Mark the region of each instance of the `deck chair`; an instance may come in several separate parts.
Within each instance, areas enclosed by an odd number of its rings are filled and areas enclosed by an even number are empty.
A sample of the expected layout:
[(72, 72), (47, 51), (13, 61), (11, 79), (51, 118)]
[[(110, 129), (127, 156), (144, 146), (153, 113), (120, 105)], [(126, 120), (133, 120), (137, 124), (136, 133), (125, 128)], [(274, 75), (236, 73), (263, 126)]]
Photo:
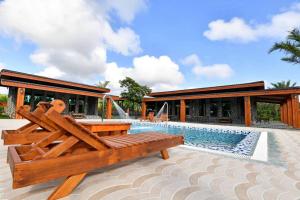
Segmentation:
[[(48, 120), (45, 115), (49, 109), (53, 109), (60, 113), (65, 109), (65, 105), (63, 101), (59, 100), (55, 100), (51, 102), (40, 102), (37, 107), (33, 112), (30, 112), (30, 106), (26, 105), (20, 107), (17, 112), (24, 118), (31, 122), (16, 130), (3, 130), (1, 136), (4, 141), (4, 145), (19, 144), (31, 144), (40, 140), (50, 135), (54, 131), (59, 130), (56, 124)], [(96, 132), (100, 135), (112, 135), (127, 134), (127, 132), (130, 128), (131, 123), (107, 123), (83, 122), (79, 122), (93, 132)]]
[[(167, 149), (184, 143), (183, 136), (178, 136), (152, 132), (153, 133), (132, 134), (126, 135), (108, 136), (100, 137), (96, 134), (90, 131), (82, 125), (70, 117), (62, 115), (52, 108), (45, 114), (47, 118), (58, 126), (60, 129), (53, 133), (51, 137), (46, 138), (32, 145), (8, 146), (8, 160), (13, 178), (13, 188), (18, 188), (45, 182), (63, 177), (67, 177), (60, 186), (58, 186), (48, 199), (56, 199), (64, 197), (71, 193), (80, 182), (91, 170), (112, 165), (124, 161), (146, 156), (151, 153), (160, 152), (163, 159), (168, 159), (168, 154)], [(62, 135), (67, 138), (62, 142), (54, 143), (55, 139)]]
[(48, 120), (45, 116), (45, 114), (49, 109), (53, 109), (60, 113), (65, 109), (65, 105), (63, 101), (59, 100), (55, 100), (50, 103), (48, 102), (39, 102), (36, 109), (32, 112), (30, 112), (30, 106), (26, 105), (20, 107), (17, 111), (18, 114), (29, 121), (29, 123), (23, 126), (16, 130), (3, 130), (1, 138), (4, 140), (4, 145), (13, 144), (30, 144), (36, 141), (38, 141), (47, 136), (52, 132), (58, 129), (57, 125)]

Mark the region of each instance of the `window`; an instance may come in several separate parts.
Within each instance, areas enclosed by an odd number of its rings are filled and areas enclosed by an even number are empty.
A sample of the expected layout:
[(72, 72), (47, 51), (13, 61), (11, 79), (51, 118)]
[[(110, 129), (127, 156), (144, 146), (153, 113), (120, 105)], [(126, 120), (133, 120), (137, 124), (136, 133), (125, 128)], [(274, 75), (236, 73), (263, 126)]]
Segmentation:
[(180, 105), (176, 105), (175, 108), (176, 106), (175, 110), (175, 114), (176, 116), (179, 115)]
[(199, 108), (198, 106), (199, 112), (199, 116), (205, 116), (205, 102), (200, 100), (199, 103)]
[(80, 113), (84, 113), (84, 109), (85, 103), (84, 97), (80, 97), (78, 104), (79, 104), (78, 111)]
[(231, 117), (231, 105), (229, 101), (226, 101), (222, 102), (222, 117)]
[(31, 95), (30, 94), (26, 94), (24, 100), (24, 104), (26, 105), (30, 105), (31, 99)]
[(49, 94), (48, 93), (45, 99), (46, 102), (50, 102), (54, 100), (55, 99), (54, 96), (56, 96), (52, 93)]
[(186, 100), (185, 110), (186, 114), (185, 112), (186, 116), (190, 116), (193, 110), (192, 101), (188, 100)]
[(37, 94), (35, 94), (33, 99), (34, 103), (34, 108), (36, 108), (36, 106), (41, 100), (42, 102), (42, 96), (40, 96)]
[(76, 102), (76, 98), (74, 97), (72, 98), (70, 98), (69, 101), (69, 112), (75, 112)]
[(218, 115), (218, 103), (216, 102), (211, 102), (210, 105), (210, 116), (213, 117), (217, 117)]
[(186, 115), (190, 115), (190, 106), (188, 105), (186, 105)]

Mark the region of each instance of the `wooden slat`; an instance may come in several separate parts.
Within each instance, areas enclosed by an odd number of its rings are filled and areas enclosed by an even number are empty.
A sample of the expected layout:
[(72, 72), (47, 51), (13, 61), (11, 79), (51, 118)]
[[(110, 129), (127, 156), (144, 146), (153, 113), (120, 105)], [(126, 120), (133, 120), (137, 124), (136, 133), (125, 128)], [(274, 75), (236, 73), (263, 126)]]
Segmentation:
[(40, 130), (36, 130), (30, 133), (25, 134), (21, 133), (17, 133), (14, 131), (6, 130), (2, 132), (2, 139), (4, 140), (4, 144), (6, 145), (17, 144), (31, 144), (35, 142), (39, 141), (48, 136), (51, 132)]
[(53, 158), (57, 157), (62, 154), (67, 150), (74, 145), (79, 141), (76, 137), (72, 136), (71, 136), (63, 142), (59, 144), (50, 150), (41, 157), (44, 158)]
[(108, 148), (105, 145), (101, 144), (101, 142), (95, 139), (95, 136), (93, 136), (93, 133), (86, 129), (84, 127), (77, 123), (71, 123), (70, 118), (65, 118), (60, 115), (60, 114), (53, 110), (51, 111), (46, 113), (47, 118), (49, 119), (65, 130), (67, 132), (73, 135), (79, 139), (85, 142), (95, 148), (99, 150), (103, 150)]
[(158, 141), (170, 139), (173, 137), (177, 137), (175, 136), (171, 136), (166, 134), (152, 133), (145, 133), (143, 134), (138, 134), (125, 136), (107, 137), (102, 137), (101, 140), (102, 141), (106, 144), (113, 148), (122, 148), (128, 146), (144, 144), (148, 142)]
[(20, 115), (32, 122), (45, 129), (49, 131), (55, 131), (55, 128), (49, 125), (47, 122), (45, 124), (45, 120), (44, 118), (36, 117), (33, 113), (27, 112), (22, 109), (19, 109), (18, 112)]
[(36, 143), (36, 146), (43, 147), (45, 147), (50, 144), (56, 140), (57, 140), (63, 135), (64, 131), (59, 130), (54, 132), (53, 132), (48, 135), (48, 136), (43, 138), (43, 139)]

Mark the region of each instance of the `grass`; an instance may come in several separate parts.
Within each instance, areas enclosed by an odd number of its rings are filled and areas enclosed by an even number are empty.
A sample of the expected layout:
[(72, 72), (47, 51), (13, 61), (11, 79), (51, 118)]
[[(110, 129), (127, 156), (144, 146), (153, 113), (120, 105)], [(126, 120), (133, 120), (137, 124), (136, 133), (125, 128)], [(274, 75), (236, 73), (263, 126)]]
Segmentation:
[(10, 119), (8, 115), (2, 114), (0, 114), (0, 119)]

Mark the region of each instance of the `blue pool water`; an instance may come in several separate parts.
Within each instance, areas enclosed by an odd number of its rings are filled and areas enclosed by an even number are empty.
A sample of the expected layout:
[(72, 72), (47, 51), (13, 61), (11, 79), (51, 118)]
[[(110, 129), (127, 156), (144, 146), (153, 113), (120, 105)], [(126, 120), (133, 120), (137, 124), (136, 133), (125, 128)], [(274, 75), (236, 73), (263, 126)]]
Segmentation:
[(181, 127), (175, 126), (144, 123), (138, 123), (132, 125), (130, 131), (131, 134), (136, 134), (146, 132), (152, 132), (150, 131), (160, 132), (177, 135), (183, 135), (185, 140), (185, 144), (191, 146), (204, 148), (243, 155), (250, 156), (252, 155), (256, 145), (260, 133), (245, 131), (225, 130), (221, 129), (201, 128)]

